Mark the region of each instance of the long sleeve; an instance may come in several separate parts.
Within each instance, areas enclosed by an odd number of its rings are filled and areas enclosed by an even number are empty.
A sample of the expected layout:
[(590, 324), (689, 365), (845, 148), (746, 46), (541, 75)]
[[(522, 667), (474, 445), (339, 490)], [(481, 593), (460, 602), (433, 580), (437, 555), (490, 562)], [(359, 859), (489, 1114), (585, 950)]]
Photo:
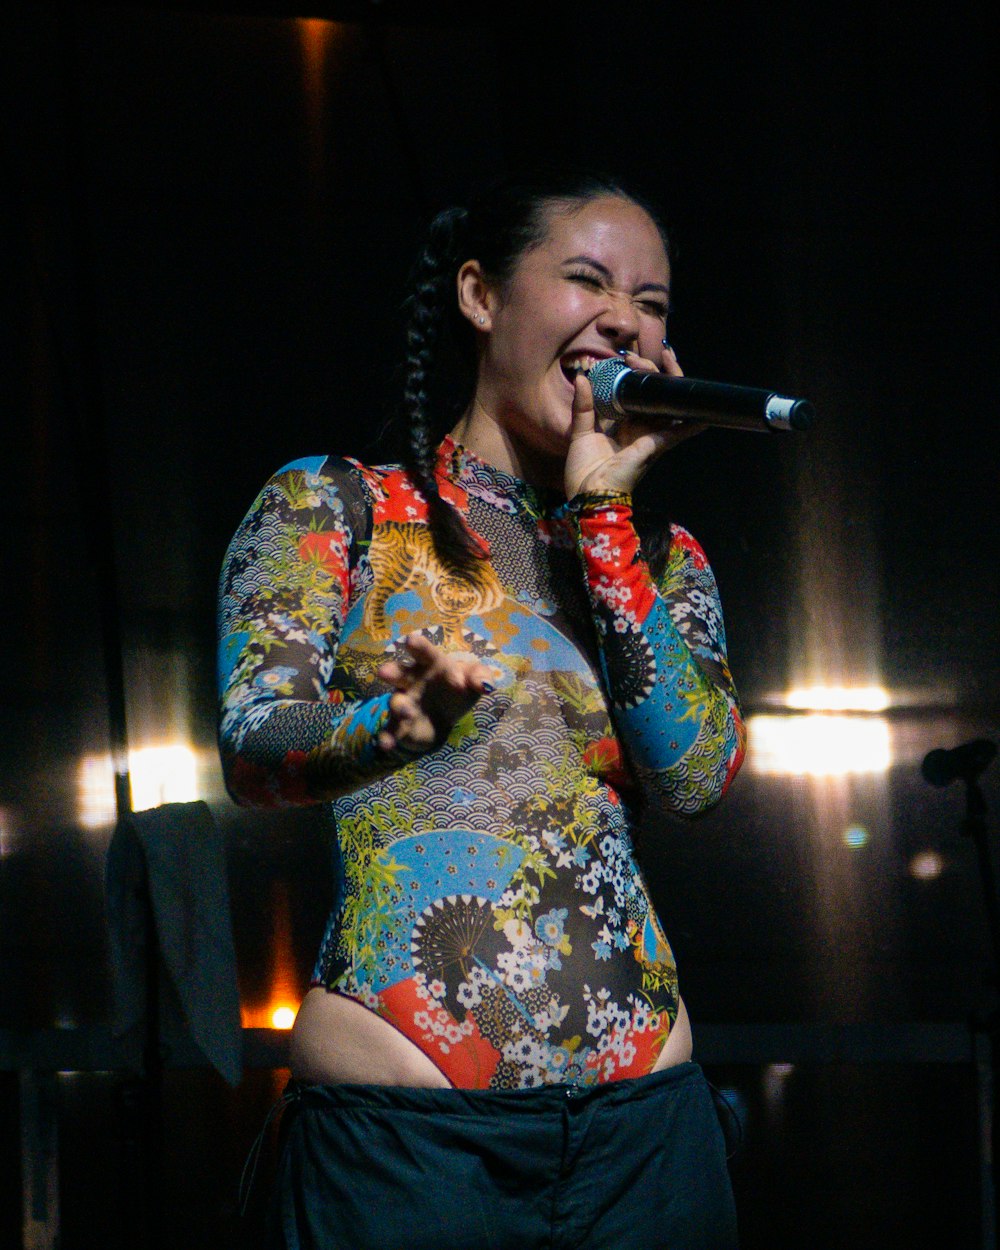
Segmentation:
[(220, 581), (219, 636), (220, 749), (227, 786), (238, 803), (271, 806), (320, 802), (352, 789), (399, 765), (395, 754), (379, 751), (375, 739), (386, 721), (389, 695), (360, 699), (337, 664), (338, 643), (359, 574), (358, 556), (367, 541), (370, 515), (360, 476), (347, 462), (321, 457), (293, 462), (278, 472), (265, 486), (239, 528), (227, 552)]
[(704, 811), (719, 801), (739, 767), (745, 751), (745, 732), (726, 656), (724, 629), (716, 584), (702, 549), (684, 529), (673, 527), (669, 559), (658, 585), (642, 556), (628, 495), (593, 495), (578, 496), (569, 506), (578, 526), (578, 541), (600, 644), (601, 662), (613, 716), (632, 766), (646, 788), (658, 794), (672, 811), (690, 816)]

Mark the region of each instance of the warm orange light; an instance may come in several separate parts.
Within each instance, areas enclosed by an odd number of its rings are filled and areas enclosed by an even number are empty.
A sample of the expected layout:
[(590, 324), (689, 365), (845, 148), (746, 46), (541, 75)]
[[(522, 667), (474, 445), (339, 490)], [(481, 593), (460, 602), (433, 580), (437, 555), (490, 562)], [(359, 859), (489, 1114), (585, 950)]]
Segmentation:
[(303, 46), (311, 57), (319, 59), (331, 40), (334, 28), (333, 23), (326, 19), (320, 18), (298, 18), (297, 24)]
[(271, 885), (270, 909), (273, 926), (271, 938), (267, 948), (269, 968), (266, 983), (255, 1001), (241, 1003), (241, 1019), (244, 1028), (289, 1030), (293, 1027), (304, 989), (302, 978), (296, 965), (292, 937), (291, 903), (287, 881), (275, 880)]
[(305, 90), (310, 101), (321, 101), (324, 94), (324, 63), (333, 33), (333, 24), (323, 19), (298, 19), (298, 26), (305, 64)]
[(269, 1028), (283, 1030), (289, 1030), (293, 1027), (298, 1009), (298, 1003), (294, 1000), (282, 998), (255, 1007), (241, 1004), (241, 1023), (244, 1028)]
[(273, 1009), (270, 1016), (271, 1026), (276, 1029), (283, 1030), (288, 1030), (292, 1028), (296, 1017), (296, 1007), (284, 1004)]
[(327, 80), (331, 50), (336, 29), (333, 22), (316, 18), (300, 18), (297, 22), (303, 57), (303, 93), (306, 108), (310, 166), (313, 177), (319, 177), (322, 173), (326, 140), (326, 114)]

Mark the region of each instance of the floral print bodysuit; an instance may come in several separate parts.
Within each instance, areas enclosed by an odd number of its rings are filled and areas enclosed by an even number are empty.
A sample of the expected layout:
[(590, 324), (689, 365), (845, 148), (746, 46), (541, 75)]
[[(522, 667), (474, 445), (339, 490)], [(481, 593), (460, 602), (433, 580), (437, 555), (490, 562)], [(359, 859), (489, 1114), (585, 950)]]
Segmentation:
[[(411, 1039), (456, 1087), (503, 1089), (562, 1083), (582, 1086), (650, 1073), (676, 1019), (679, 1002), (675, 962), (636, 862), (631, 833), (639, 804), (654, 799), (681, 814), (697, 814), (720, 799), (742, 759), (745, 737), (728, 668), (717, 589), (701, 548), (675, 525), (665, 572), (656, 585), (640, 552), (628, 496), (599, 494), (554, 502), (447, 439), (437, 453), (441, 494), (458, 508), (485, 553), (472, 580), (453, 575), (433, 552), (424, 499), (403, 470), (322, 456), (289, 464), (267, 483), (230, 545), (222, 575), (220, 613), (221, 752), (228, 786), (238, 802), (265, 805), (334, 802), (344, 886), (319, 952), (313, 982), (363, 1003)], [(493, 671), (493, 691), (482, 696), (440, 747), (422, 755), (378, 748), (390, 694), (375, 672), (415, 630), (449, 651), (478, 658)]]

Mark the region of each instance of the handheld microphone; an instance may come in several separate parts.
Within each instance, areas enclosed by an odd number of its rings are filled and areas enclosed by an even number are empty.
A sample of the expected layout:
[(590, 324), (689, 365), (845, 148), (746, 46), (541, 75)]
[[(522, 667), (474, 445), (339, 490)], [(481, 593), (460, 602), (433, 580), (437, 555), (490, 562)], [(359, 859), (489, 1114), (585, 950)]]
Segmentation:
[(647, 419), (662, 418), (666, 421), (689, 420), (720, 427), (762, 432), (781, 430), (806, 431), (813, 423), (815, 411), (809, 401), (780, 396), (770, 391), (631, 369), (620, 359), (612, 357), (598, 361), (588, 370), (597, 416), (617, 421), (624, 416), (637, 416)]

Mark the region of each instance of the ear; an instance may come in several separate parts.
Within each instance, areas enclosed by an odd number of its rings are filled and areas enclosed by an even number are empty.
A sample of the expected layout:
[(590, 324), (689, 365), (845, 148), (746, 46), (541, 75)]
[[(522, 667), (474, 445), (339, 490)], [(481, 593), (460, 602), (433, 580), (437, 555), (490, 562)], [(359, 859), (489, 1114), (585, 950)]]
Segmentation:
[(493, 290), (482, 270), (480, 263), (476, 260), (468, 260), (459, 269), (456, 280), (459, 309), (477, 331), (486, 332), (492, 330), (492, 318), (495, 302)]

